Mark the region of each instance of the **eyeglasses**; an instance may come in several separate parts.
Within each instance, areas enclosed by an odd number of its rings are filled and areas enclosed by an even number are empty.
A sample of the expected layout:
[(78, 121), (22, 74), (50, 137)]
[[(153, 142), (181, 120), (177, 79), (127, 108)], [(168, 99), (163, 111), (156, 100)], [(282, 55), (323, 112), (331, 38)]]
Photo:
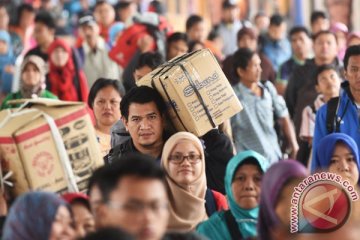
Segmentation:
[(183, 154), (178, 154), (174, 155), (170, 155), (168, 159), (173, 163), (178, 165), (180, 164), (186, 159), (188, 160), (190, 164), (196, 164), (200, 162), (201, 160), (201, 155), (197, 154), (181, 155)]
[(114, 209), (118, 209), (123, 210), (131, 214), (140, 214), (144, 212), (146, 208), (148, 208), (154, 213), (158, 214), (162, 211), (164, 210), (168, 210), (168, 203), (160, 202), (156, 202), (158, 201), (148, 203), (140, 202), (130, 202), (122, 204), (112, 201), (110, 201), (106, 204), (110, 207)]

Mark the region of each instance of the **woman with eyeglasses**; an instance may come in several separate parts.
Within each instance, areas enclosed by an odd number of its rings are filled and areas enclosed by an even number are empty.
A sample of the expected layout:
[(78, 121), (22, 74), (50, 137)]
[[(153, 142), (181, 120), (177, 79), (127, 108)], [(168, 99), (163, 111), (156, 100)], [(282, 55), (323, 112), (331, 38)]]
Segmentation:
[(88, 99), (88, 103), (89, 107), (93, 110), (95, 118), (95, 128), (97, 137), (99, 142), (102, 155), (105, 156), (108, 154), (111, 148), (111, 128), (115, 123), (119, 121), (121, 116), (120, 109), (120, 102), (122, 98), (122, 92), (119, 80), (106, 79), (104, 78), (98, 78), (94, 83), (90, 90)]
[(227, 205), (225, 197), (220, 193), (208, 189), (205, 172), (205, 158), (202, 144), (196, 136), (187, 132), (178, 132), (168, 139), (164, 146), (161, 160), (161, 164), (165, 171), (170, 201), (170, 217), (168, 227), (168, 231), (173, 232), (189, 232), (195, 229), (196, 225), (205, 220), (213, 213), (223, 209), (227, 209)]

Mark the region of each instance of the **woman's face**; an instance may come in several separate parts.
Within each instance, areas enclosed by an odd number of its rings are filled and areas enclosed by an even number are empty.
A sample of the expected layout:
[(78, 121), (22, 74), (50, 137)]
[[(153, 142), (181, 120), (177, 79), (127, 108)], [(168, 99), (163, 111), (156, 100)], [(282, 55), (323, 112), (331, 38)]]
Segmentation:
[(356, 185), (358, 181), (359, 177), (359, 173), (356, 161), (355, 162), (355, 157), (352, 153), (348, 146), (341, 142), (336, 144), (332, 157), (330, 161), (329, 172), (331, 172), (335, 173), (339, 175), (344, 179), (347, 179), (352, 185)]
[(180, 140), (175, 146), (171, 152), (169, 159), (169, 176), (177, 183), (181, 185), (186, 186), (191, 184), (200, 177), (202, 171), (202, 167), (203, 163), (201, 160), (201, 155), (200, 150), (196, 148), (194, 144), (189, 140)]
[(251, 164), (244, 164), (237, 170), (232, 181), (231, 189), (236, 202), (241, 208), (246, 209), (252, 209), (258, 206), (260, 197), (260, 193), (261, 187), (260, 189), (262, 174), (259, 170), (258, 166)]
[(294, 178), (296, 179), (291, 180), (286, 184), (283, 187), (278, 197), (277, 202), (275, 206), (275, 211), (277, 216), (280, 220), (282, 224), (286, 227), (290, 225), (290, 219), (291, 199), (292, 195), (294, 191), (294, 187), (295, 187), (300, 183), (301, 179), (300, 179)]
[(65, 66), (69, 59), (69, 55), (64, 48), (60, 47), (56, 47), (52, 53), (51, 53), (50, 57), (55, 66), (60, 67), (61, 67)]
[(31, 86), (35, 86), (40, 83), (41, 77), (42, 77), (40, 72), (36, 65), (30, 62), (25, 66), (21, 76), (22, 81), (27, 85)]
[(60, 206), (57, 211), (54, 221), (53, 221), (50, 235), (49, 240), (71, 240), (75, 239), (75, 232), (72, 226), (73, 222), (72, 218), (68, 209), (64, 206)]
[(82, 238), (86, 236), (88, 234), (95, 231), (95, 221), (93, 216), (85, 205), (81, 203), (76, 203), (71, 206), (73, 212), (75, 225), (75, 229), (77, 236)]
[(99, 90), (96, 95), (94, 101), (93, 106), (94, 114), (96, 119), (97, 125), (104, 126), (111, 126), (117, 122), (120, 118), (121, 114), (120, 113), (120, 104), (121, 98), (119, 93), (115, 90), (113, 86), (108, 86)]

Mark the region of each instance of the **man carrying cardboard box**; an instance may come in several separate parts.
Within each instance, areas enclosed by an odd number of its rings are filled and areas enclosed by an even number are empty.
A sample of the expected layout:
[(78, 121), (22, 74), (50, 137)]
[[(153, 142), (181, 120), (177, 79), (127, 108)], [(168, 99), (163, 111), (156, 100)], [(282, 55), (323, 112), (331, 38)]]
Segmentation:
[[(120, 107), (121, 111), (122, 119), (127, 130), (132, 138), (111, 149), (110, 153), (104, 159), (107, 164), (112, 164), (118, 157), (128, 153), (137, 152), (151, 156), (160, 161), (163, 146), (169, 135), (164, 131), (165, 125), (165, 116), (166, 106), (160, 94), (155, 90), (146, 86), (139, 86), (131, 89), (122, 99)], [(204, 141), (205, 149), (206, 171), (208, 187), (214, 190), (224, 193), (224, 176), (227, 163), (233, 155), (233, 151), (232, 144), (228, 137), (217, 129), (212, 129), (200, 138)]]

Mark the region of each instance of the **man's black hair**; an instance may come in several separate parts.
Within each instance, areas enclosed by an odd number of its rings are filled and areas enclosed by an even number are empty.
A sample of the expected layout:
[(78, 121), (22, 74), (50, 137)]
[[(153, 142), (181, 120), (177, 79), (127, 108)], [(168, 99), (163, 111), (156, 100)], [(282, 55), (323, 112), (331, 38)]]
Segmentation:
[(35, 10), (32, 5), (27, 3), (22, 3), (24, 4), (19, 5), (17, 9), (17, 23), (19, 24), (21, 16), (23, 12), (23, 11), (27, 11), (30, 12), (35, 13)]
[(312, 25), (314, 23), (319, 19), (321, 18), (324, 19), (328, 19), (328, 18), (325, 12), (321, 11), (313, 11), (311, 15), (310, 21)]
[(122, 10), (128, 8), (131, 4), (131, 2), (129, 1), (118, 1), (120, 2), (116, 3), (115, 8), (116, 11)]
[(310, 36), (310, 34), (307, 28), (303, 26), (294, 26), (296, 27), (292, 27), (289, 33), (290, 38), (294, 35), (298, 33), (304, 32), (302, 33), (305, 33), (309, 38)]
[(139, 59), (135, 68), (135, 69), (139, 69), (145, 66), (147, 66), (153, 70), (160, 65), (165, 62), (164, 58), (161, 53), (154, 51), (156, 52), (148, 52), (142, 53), (139, 57)]
[(105, 4), (110, 4), (108, 5), (113, 6), (109, 3), (107, 2), (109, 1), (103, 0), (97, 0), (94, 6), (94, 10), (99, 6)]
[(98, 230), (95, 232), (89, 234), (84, 238), (81, 240), (101, 240), (99, 239), (108, 240), (135, 240), (135, 237), (124, 231), (119, 228), (113, 228), (105, 227), (107, 228), (102, 228)]
[(284, 18), (279, 14), (275, 14), (271, 16), (270, 21), (270, 25), (276, 26), (280, 26), (284, 21)]
[(92, 188), (96, 186), (99, 190), (101, 194), (101, 200), (103, 203), (107, 203), (111, 194), (116, 188), (118, 184), (121, 179), (128, 176), (132, 176), (137, 177), (141, 179), (154, 179), (159, 180), (165, 184), (165, 174), (164, 172), (154, 158), (148, 155), (137, 153), (130, 153), (119, 157), (115, 157), (114, 162), (110, 165), (103, 166), (96, 170), (90, 178), (88, 188), (89, 193), (91, 193)]
[(189, 17), (188, 18), (186, 22), (186, 31), (187, 31), (193, 27), (195, 25), (201, 22), (203, 22), (203, 18), (201, 16), (197, 15), (192, 15)]
[(171, 43), (175, 42), (180, 41), (180, 40), (186, 42), (184, 43), (188, 44), (188, 38), (186, 34), (181, 32), (176, 32), (172, 34), (167, 38), (167, 45), (168, 47)]
[(45, 11), (41, 11), (36, 15), (35, 19), (35, 23), (41, 23), (48, 27), (50, 29), (56, 29), (56, 25), (54, 17), (49, 12)]
[(343, 62), (344, 62), (344, 67), (345, 71), (347, 71), (347, 67), (349, 62), (350, 57), (355, 56), (359, 56), (360, 54), (360, 45), (353, 45), (355, 46), (351, 46), (347, 48), (345, 54)]
[(321, 73), (328, 70), (334, 70), (338, 75), (339, 76), (338, 70), (337, 69), (335, 65), (331, 64), (325, 64), (323, 65), (322, 65), (318, 67), (317, 66), (316, 75), (316, 84), (318, 84), (318, 78)]
[(216, 40), (215, 39), (220, 37), (219, 28), (218, 24), (216, 27), (215, 25), (209, 33), (207, 39), (210, 41)]
[(88, 101), (88, 105), (92, 110), (95, 98), (98, 92), (102, 89), (106, 87), (111, 86), (119, 93), (120, 97), (122, 97), (124, 92), (122, 87), (119, 81), (114, 79), (98, 78), (93, 84), (89, 92)]
[(194, 51), (196, 45), (198, 45), (198, 44), (203, 46), (203, 48), (205, 48), (204, 44), (200, 41), (198, 40), (195, 40), (188, 42), (188, 52), (190, 52)]
[(252, 57), (254, 56), (255, 52), (251, 50), (248, 48), (239, 48), (235, 53), (233, 57), (233, 67), (236, 72), (237, 67), (238, 68), (240, 68), (244, 70), (246, 69)]
[(321, 36), (322, 35), (330, 35), (334, 36), (334, 37), (337, 43), (337, 38), (335, 34), (336, 33), (334, 33), (329, 30), (322, 30), (318, 32), (313, 36), (313, 42), (315, 42), (317, 38)]
[(160, 15), (164, 15), (166, 14), (166, 10), (165, 6), (163, 2), (156, 0), (154, 0), (149, 3), (149, 8), (150, 8), (156, 13)]
[(159, 93), (155, 90), (149, 87), (145, 86), (141, 86), (139, 87), (134, 87), (129, 90), (122, 99), (120, 105), (121, 115), (127, 120), (128, 120), (129, 112), (129, 108), (130, 104), (134, 103), (143, 104), (154, 102), (160, 114), (164, 114), (166, 109), (166, 106), (164, 101)]

